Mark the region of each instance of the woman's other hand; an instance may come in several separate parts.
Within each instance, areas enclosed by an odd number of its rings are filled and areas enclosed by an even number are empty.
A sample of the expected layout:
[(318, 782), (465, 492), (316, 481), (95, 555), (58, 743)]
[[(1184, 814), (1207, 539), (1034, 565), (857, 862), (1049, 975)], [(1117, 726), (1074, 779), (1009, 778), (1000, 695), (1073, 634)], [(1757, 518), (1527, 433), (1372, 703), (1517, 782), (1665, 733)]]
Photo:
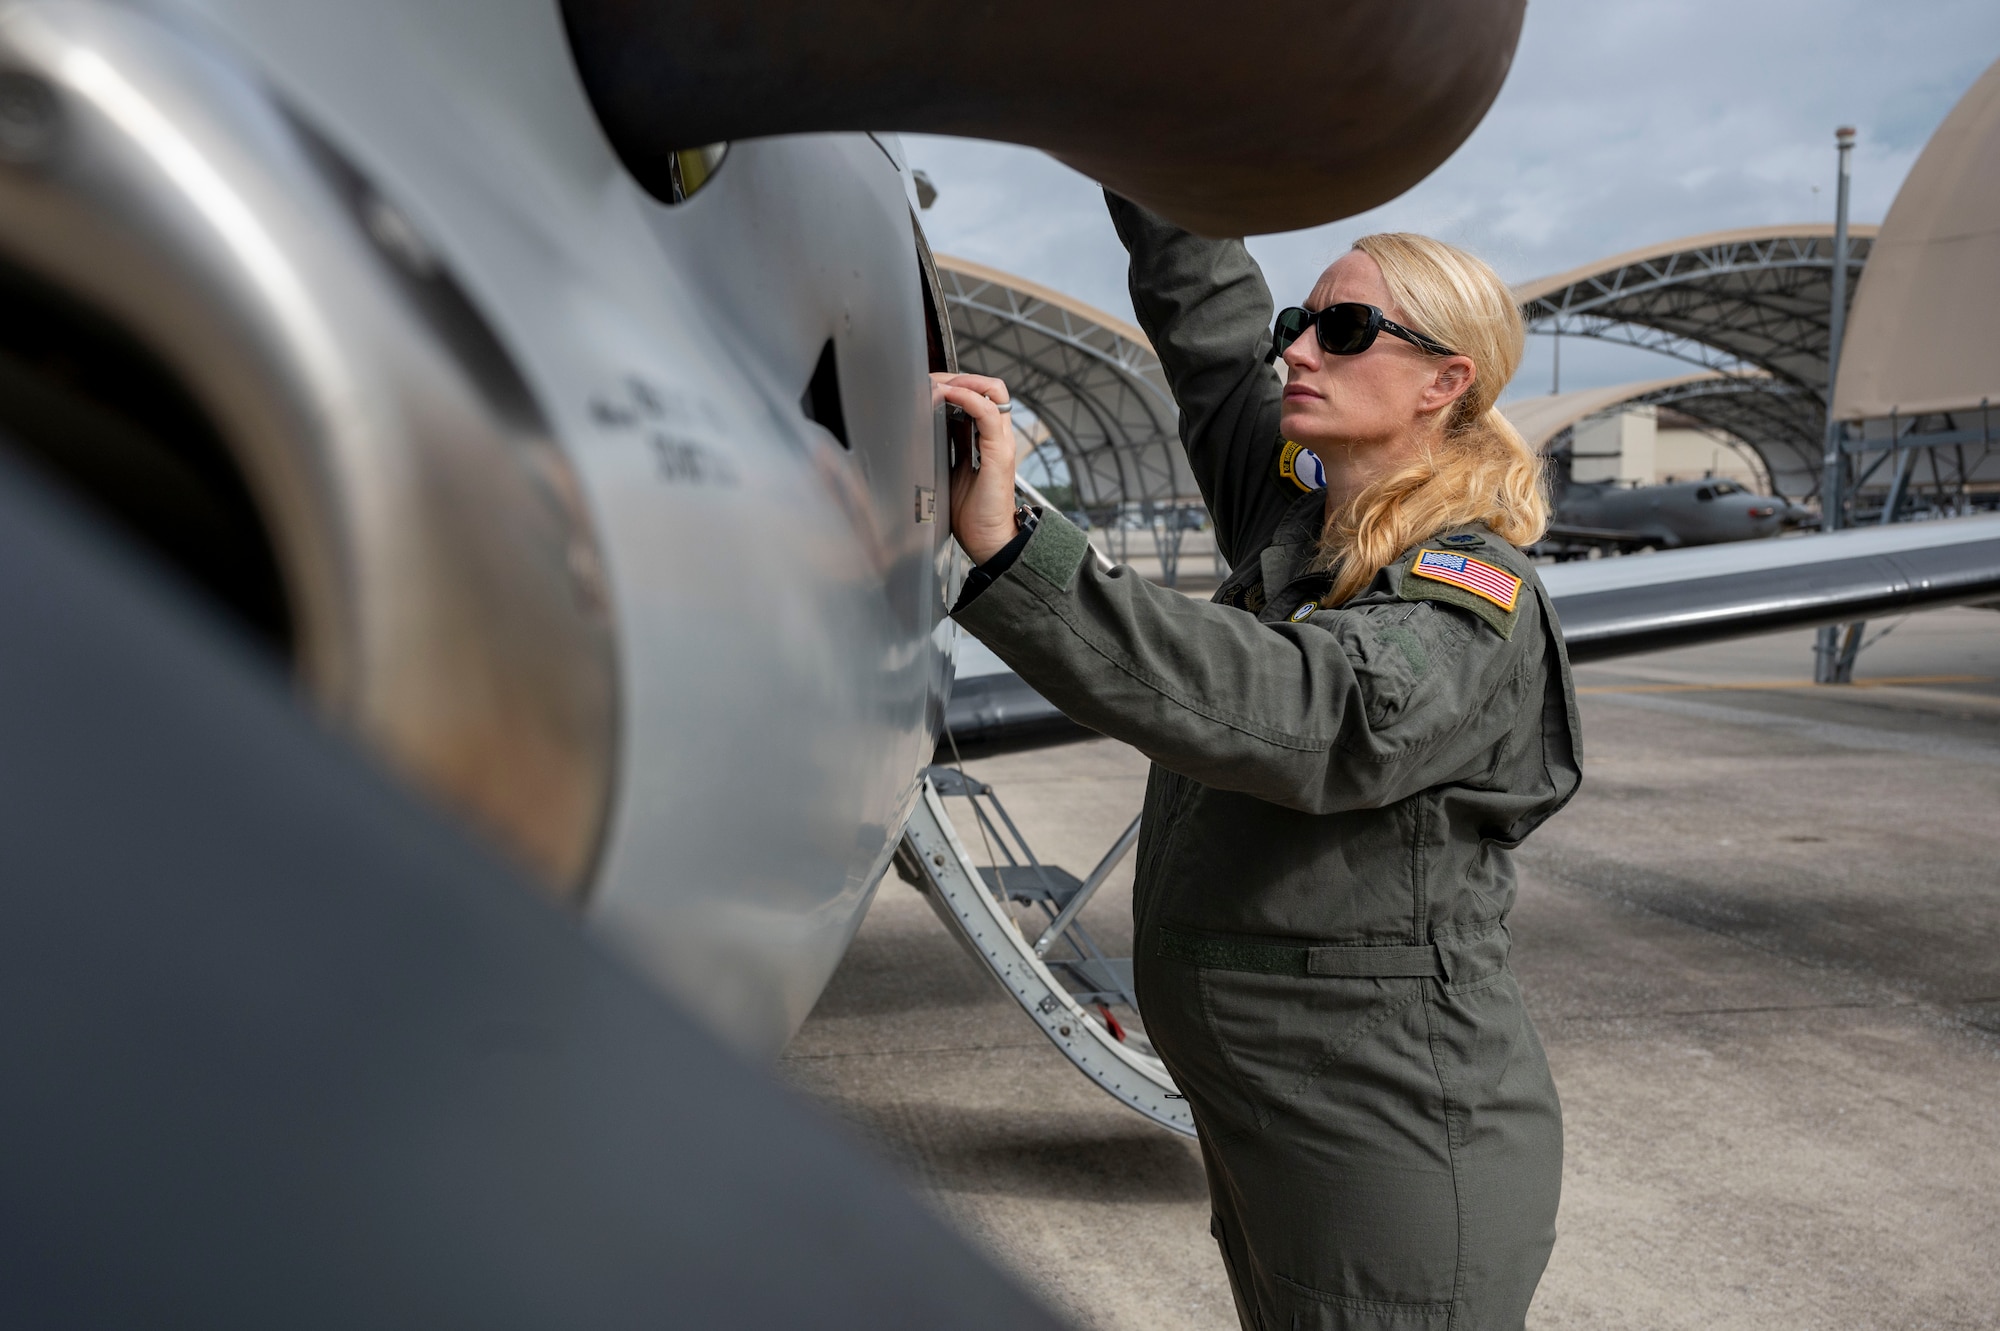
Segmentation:
[(1014, 515), (1017, 506), (1014, 485), (1017, 462), (1015, 440), (1009, 415), (1001, 407), (1012, 402), (1004, 381), (980, 375), (933, 373), (933, 404), (949, 404), (967, 412), (976, 426), (982, 466), (976, 471), (962, 461), (950, 477), (949, 510), (953, 535), (975, 564), (985, 563), (1016, 535)]

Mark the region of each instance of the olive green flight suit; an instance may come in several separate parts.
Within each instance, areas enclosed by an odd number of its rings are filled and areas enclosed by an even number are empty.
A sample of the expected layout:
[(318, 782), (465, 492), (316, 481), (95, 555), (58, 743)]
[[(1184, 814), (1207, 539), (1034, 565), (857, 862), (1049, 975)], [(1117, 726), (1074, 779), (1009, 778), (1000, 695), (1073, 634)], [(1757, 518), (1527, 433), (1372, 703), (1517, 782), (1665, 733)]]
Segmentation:
[[(1557, 1093), (1506, 958), (1515, 880), (1508, 850), (1560, 807), (1581, 781), (1574, 690), (1554, 615), (1528, 560), (1481, 525), (1441, 533), (1409, 550), (1343, 606), (1323, 605), (1328, 576), (1305, 572), (1322, 522), (1322, 497), (1293, 482), (1277, 430), (1278, 383), (1263, 362), (1271, 316), (1270, 294), (1240, 242), (1198, 240), (1115, 198), (1112, 212), (1132, 256), (1132, 293), (1182, 409), (1182, 438), (1234, 572), (1208, 604), (1088, 561), (1084, 536), (1058, 514), (1046, 514), (1011, 566), (956, 614), (959, 621), (1070, 717), (1153, 758), (1134, 884), (1136, 985), (1148, 1033), (1190, 1103), (1199, 1131), (1220, 1245), (1245, 1329), (1519, 1329), (1552, 1245), (1562, 1163)], [(1472, 560), (1521, 583), (1511, 606), (1463, 588), (1453, 558)]]

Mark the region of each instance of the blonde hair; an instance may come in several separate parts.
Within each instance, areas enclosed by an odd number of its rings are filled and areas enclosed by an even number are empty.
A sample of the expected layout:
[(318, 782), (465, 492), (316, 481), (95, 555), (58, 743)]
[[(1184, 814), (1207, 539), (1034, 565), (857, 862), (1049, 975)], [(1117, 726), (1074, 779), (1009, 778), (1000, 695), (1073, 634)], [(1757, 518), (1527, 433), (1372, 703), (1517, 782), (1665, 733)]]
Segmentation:
[(1441, 436), (1426, 442), (1417, 463), (1375, 481), (1326, 521), (1318, 563), (1337, 569), (1329, 600), (1337, 604), (1358, 593), (1377, 573), (1410, 546), (1443, 530), (1480, 521), (1513, 545), (1528, 545), (1542, 538), (1550, 517), (1540, 458), (1493, 404), (1520, 364), (1525, 344), (1525, 324), (1508, 288), (1485, 262), (1447, 243), (1410, 233), (1380, 233), (1359, 238), (1352, 246), (1377, 262), (1397, 310), (1417, 329), (1474, 361), (1475, 382), (1446, 412)]

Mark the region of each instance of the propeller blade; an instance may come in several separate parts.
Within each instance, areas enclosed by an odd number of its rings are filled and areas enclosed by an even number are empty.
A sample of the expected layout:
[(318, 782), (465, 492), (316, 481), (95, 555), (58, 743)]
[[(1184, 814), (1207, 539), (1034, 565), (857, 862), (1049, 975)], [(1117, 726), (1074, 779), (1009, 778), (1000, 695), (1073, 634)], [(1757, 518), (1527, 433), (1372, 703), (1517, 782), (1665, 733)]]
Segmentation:
[(997, 0), (972, 8), (936, 0), (757, 0), (561, 0), (574, 56), (604, 130), (629, 169), (653, 192), (666, 197), (673, 153), (716, 142), (790, 133), (872, 130), (927, 132), (1007, 141), (1040, 147), (1134, 201), (1205, 235), (1240, 235), (1298, 228), (1352, 215), (1396, 197), (1440, 164), (1477, 125), (1505, 79), (1519, 35), (1526, 0), (1326, 0), (1255, 13), (1205, 0)]

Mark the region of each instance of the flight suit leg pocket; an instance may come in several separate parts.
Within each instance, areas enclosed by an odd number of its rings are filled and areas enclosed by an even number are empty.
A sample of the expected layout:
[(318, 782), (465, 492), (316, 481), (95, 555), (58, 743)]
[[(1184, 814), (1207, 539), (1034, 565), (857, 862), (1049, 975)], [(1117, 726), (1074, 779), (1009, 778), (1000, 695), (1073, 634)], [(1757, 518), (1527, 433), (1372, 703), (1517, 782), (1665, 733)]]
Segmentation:
[(1275, 1273), (1271, 1282), (1276, 1326), (1272, 1331), (1447, 1331), (1453, 1319), (1451, 1302), (1406, 1303), (1345, 1297), (1317, 1290)]
[(1218, 1247), (1232, 1295), (1242, 1331), (1266, 1331), (1254, 1308), (1254, 1292), (1246, 1282), (1247, 1264), (1240, 1255), (1232, 1252), (1229, 1233), (1220, 1215), (1211, 1213), (1210, 1232)]
[(1202, 1013), (1215, 1061), (1227, 1070), (1233, 1088), (1249, 1112), (1250, 1126), (1261, 1129), (1277, 1114), (1286, 1111), (1323, 1076), (1340, 1077), (1351, 1051), (1387, 1021), (1421, 1001), (1425, 980), (1259, 974), (1203, 967), (1198, 972)]
[[(1445, 1099), (1433, 1058), (1426, 992), (1437, 989), (1436, 980), (1315, 978), (1307, 983), (1344, 993), (1355, 1006), (1329, 1006), (1327, 994), (1313, 1010), (1325, 1017), (1319, 1039), (1275, 1056), (1254, 1045), (1255, 1028), (1238, 1027), (1239, 1061), (1255, 1074), (1274, 1078), (1259, 1129), (1205, 1143), (1229, 1185), (1266, 1326), (1286, 1327), (1296, 1314), (1303, 1326), (1416, 1326), (1456, 1300), (1460, 1259), (1459, 1196)], [(1261, 1005), (1236, 1014), (1246, 1023), (1271, 1013)], [(1359, 994), (1379, 983), (1379, 998), (1361, 1006)]]

